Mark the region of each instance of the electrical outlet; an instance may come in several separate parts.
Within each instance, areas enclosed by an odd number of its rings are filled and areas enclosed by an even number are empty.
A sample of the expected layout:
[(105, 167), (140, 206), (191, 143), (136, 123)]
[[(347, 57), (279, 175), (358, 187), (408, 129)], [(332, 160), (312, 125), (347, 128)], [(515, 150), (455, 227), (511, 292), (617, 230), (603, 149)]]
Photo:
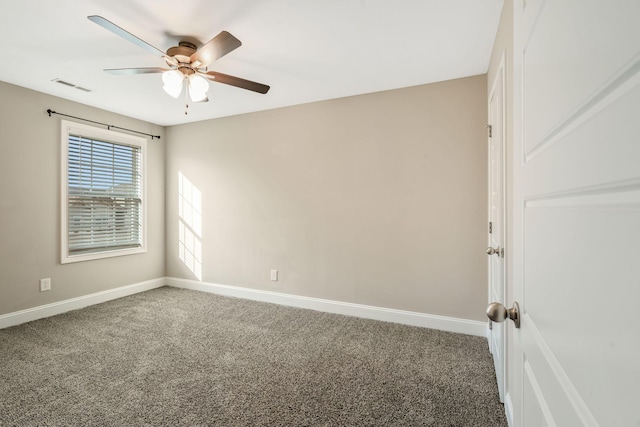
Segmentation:
[(42, 292), (51, 290), (51, 280), (50, 278), (46, 278), (44, 279), (40, 279), (39, 283), (40, 287), (40, 291)]
[(270, 277), (271, 281), (277, 281), (278, 279), (278, 270), (273, 269), (272, 271), (271, 269)]

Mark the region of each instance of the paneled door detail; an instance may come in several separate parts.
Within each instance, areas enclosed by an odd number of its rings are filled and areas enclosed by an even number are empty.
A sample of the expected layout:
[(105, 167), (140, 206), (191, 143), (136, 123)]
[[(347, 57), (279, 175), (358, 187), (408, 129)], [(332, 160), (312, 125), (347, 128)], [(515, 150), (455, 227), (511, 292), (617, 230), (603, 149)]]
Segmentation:
[(514, 192), (514, 299), (519, 302), (522, 313), (521, 328), (514, 331), (514, 418), (514, 425), (535, 426), (640, 426), (640, 319), (636, 310), (640, 296), (640, 0), (514, 0), (515, 53), (514, 58), (515, 99)]

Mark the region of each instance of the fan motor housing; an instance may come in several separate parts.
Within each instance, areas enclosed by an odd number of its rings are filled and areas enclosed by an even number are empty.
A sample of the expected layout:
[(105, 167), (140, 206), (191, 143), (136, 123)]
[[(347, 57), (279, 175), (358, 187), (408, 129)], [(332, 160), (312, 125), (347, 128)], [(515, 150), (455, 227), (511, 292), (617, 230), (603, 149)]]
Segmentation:
[(173, 57), (178, 55), (183, 56), (189, 57), (196, 52), (196, 46), (192, 43), (183, 41), (178, 43), (180, 45), (169, 48), (166, 52), (168, 56)]
[(197, 51), (196, 46), (192, 43), (184, 41), (180, 41), (178, 46), (171, 47), (166, 51), (167, 56), (175, 58), (179, 64), (177, 69), (186, 75), (194, 74), (195, 72), (191, 65), (191, 55)]

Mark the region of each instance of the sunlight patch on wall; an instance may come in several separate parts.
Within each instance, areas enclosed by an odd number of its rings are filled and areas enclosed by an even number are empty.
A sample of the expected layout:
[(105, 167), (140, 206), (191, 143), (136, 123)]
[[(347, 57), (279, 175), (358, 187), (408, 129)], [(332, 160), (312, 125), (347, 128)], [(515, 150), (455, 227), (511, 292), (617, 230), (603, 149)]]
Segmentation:
[(179, 258), (190, 271), (196, 276), (198, 280), (202, 280), (202, 245), (201, 240), (202, 227), (201, 204), (201, 191), (196, 187), (180, 172), (178, 174), (178, 209), (179, 218), (178, 231), (178, 252)]

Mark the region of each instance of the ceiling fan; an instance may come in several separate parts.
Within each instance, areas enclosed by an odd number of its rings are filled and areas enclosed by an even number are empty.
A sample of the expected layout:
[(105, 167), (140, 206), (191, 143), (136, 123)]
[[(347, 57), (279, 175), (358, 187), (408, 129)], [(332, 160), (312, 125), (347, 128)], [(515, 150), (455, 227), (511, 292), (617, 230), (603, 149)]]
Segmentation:
[(268, 92), (270, 86), (214, 71), (209, 71), (207, 66), (239, 47), (242, 43), (229, 32), (223, 31), (202, 46), (198, 47), (193, 43), (186, 41), (179, 42), (178, 46), (172, 47), (164, 52), (151, 45), (101, 16), (91, 15), (88, 19), (117, 35), (131, 42), (153, 54), (163, 58), (169, 68), (156, 67), (138, 68), (104, 69), (104, 71), (117, 75), (124, 75), (162, 73), (163, 89), (174, 98), (178, 98), (184, 89), (193, 102), (208, 102), (207, 93), (209, 86), (208, 80), (264, 94)]

